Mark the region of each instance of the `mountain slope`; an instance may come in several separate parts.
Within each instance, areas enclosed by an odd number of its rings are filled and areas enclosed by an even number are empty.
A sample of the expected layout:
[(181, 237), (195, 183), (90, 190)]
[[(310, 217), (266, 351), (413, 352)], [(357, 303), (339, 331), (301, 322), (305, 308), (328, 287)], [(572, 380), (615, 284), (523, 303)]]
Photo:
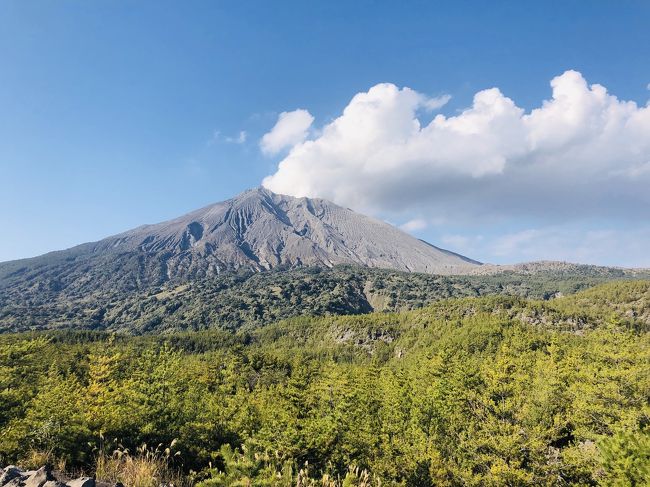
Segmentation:
[[(492, 295), (507, 295), (546, 300), (614, 280), (650, 279), (650, 273), (574, 265), (570, 273), (563, 269), (530, 272), (506, 271), (491, 275), (472, 275), (444, 276), (342, 265), (331, 268), (306, 267), (262, 272), (238, 271), (178, 284), (173, 283), (136, 292), (124, 293), (100, 293), (73, 298), (47, 292), (15, 297), (0, 305), (0, 333), (31, 330), (58, 329), (97, 329), (131, 333), (166, 333), (183, 330), (220, 329), (253, 329), (282, 319), (304, 315), (313, 316), (359, 314), (375, 311), (388, 312), (419, 308), (446, 298)], [(568, 306), (572, 306), (572, 300), (556, 300)]]
[(171, 252), (175, 258), (167, 260), (169, 275), (191, 271), (197, 266), (193, 261), (199, 261), (199, 267), (205, 265), (204, 260), (209, 264), (206, 272), (245, 267), (257, 270), (270, 269), (283, 265), (292, 266), (317, 264), (328, 266), (345, 263), (417, 272), (440, 273), (453, 273), (478, 263), (422, 242), (386, 223), (354, 212), (322, 199), (296, 198), (276, 194), (262, 187), (242, 193), (233, 199), (204, 208), (167, 222), (138, 228), (102, 241), (95, 246), (94, 251), (105, 251), (117, 248), (152, 253)]
[(230, 200), (215, 204), (169, 221), (153, 225), (147, 225), (95, 242), (29, 259), (0, 264), (0, 304), (11, 297), (45, 299), (53, 293), (79, 298), (97, 293), (128, 292), (145, 289), (171, 281), (181, 282), (190, 279), (214, 276), (226, 271), (245, 269), (257, 271), (279, 268), (313, 265), (329, 267), (339, 264), (350, 264), (412, 272), (455, 274), (468, 271), (478, 266), (478, 262), (438, 248), (417, 239), (384, 222), (354, 212), (322, 199), (296, 198), (275, 194), (262, 188), (247, 191)]

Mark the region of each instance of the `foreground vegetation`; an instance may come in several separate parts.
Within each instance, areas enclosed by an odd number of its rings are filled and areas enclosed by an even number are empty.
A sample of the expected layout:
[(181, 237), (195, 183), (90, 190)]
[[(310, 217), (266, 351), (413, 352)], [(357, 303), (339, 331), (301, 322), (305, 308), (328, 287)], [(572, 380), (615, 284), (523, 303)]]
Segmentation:
[(571, 296), (542, 302), (504, 296), (444, 300), (419, 310), (390, 314), (291, 319), (261, 328), (231, 332), (223, 330), (136, 337), (89, 331), (0, 335), (0, 464), (46, 458), (70, 470), (95, 471), (113, 480), (131, 479), (147, 465), (158, 479), (174, 476), (206, 486), (225, 485), (340, 485), (598, 485), (648, 485), (650, 475), (650, 281), (610, 283)]

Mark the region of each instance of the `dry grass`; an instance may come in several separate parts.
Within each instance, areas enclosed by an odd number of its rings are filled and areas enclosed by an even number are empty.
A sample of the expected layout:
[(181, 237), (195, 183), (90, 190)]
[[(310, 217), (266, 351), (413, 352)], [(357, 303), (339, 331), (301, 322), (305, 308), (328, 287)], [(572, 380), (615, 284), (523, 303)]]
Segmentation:
[(48, 465), (59, 471), (66, 471), (66, 465), (65, 460), (57, 458), (53, 455), (52, 451), (46, 450), (36, 450), (32, 449), (27, 452), (24, 457), (21, 458), (18, 463), (24, 468), (28, 470), (35, 470), (47, 465)]
[(298, 476), (295, 487), (381, 487), (381, 482), (378, 480), (372, 481), (369, 473), (365, 470), (361, 470), (357, 467), (349, 467), (346, 477), (342, 480), (337, 478), (332, 477), (326, 474), (320, 480), (311, 478), (306, 470), (300, 470)]
[(182, 487), (192, 485), (184, 479), (180, 472), (172, 467), (173, 454), (172, 450), (174, 442), (167, 449), (159, 445), (155, 448), (150, 448), (143, 444), (133, 454), (127, 449), (118, 448), (112, 454), (108, 454), (104, 451), (99, 452), (96, 462), (96, 479), (107, 482), (120, 482), (129, 487), (156, 487), (163, 485)]

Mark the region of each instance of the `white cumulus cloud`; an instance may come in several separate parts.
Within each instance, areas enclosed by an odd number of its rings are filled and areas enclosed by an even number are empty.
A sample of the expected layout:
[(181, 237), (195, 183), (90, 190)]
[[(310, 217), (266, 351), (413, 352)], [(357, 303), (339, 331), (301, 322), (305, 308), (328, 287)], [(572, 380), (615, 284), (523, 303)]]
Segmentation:
[(298, 109), (290, 112), (282, 112), (279, 116), (277, 122), (270, 132), (266, 133), (262, 138), (260, 142), (261, 150), (266, 154), (271, 155), (276, 154), (286, 148), (294, 146), (299, 143), (303, 142), (307, 137), (309, 129), (314, 121), (314, 117), (306, 110), (302, 109)]
[(552, 97), (530, 112), (521, 108), (496, 87), (477, 92), (470, 107), (450, 116), (438, 114), (428, 123), (421, 123), (422, 111), (438, 108), (448, 101), (448, 97), (430, 98), (406, 87), (401, 88), (389, 83), (380, 84), (354, 96), (340, 116), (307, 137), (314, 118), (305, 110), (283, 113), (274, 128), (262, 140), (262, 149), (269, 155), (290, 147), (289, 153), (281, 160), (275, 173), (264, 179), (263, 185), (276, 192), (298, 196), (323, 197), (358, 210), (383, 215), (426, 215), (428, 220), (457, 218), (485, 222), (486, 218), (542, 217), (556, 221), (593, 217), (648, 218), (650, 205), (650, 107), (618, 99), (599, 84), (589, 85), (579, 72), (569, 70), (551, 81)]

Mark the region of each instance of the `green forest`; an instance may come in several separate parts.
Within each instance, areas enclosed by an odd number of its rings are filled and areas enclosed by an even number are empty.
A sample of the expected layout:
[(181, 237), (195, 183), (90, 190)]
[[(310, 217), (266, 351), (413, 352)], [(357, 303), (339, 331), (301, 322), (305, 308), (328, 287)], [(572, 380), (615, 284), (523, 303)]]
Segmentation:
[(574, 294), (544, 301), (517, 296), (487, 296), (444, 299), (413, 310), (344, 316), (294, 317), (261, 326), (137, 336), (94, 330), (32, 332), (0, 335), (0, 464), (37, 465), (45, 460), (67, 471), (96, 473), (99, 478), (134, 485), (155, 485), (133, 476), (136, 463), (157, 463), (159, 480), (175, 478), (174, 485), (347, 486), (401, 485), (406, 486), (465, 486), (650, 485), (650, 280), (606, 283)]
[[(242, 328), (255, 328), (295, 316), (351, 315), (380, 311), (396, 312), (421, 308), (443, 299), (458, 297), (474, 297), (497, 294), (539, 299), (549, 299), (559, 295), (571, 294), (605, 282), (627, 279), (650, 279), (650, 271), (622, 269), (561, 263), (539, 263), (491, 274), (444, 276), (342, 265), (331, 268), (308, 267), (255, 272), (243, 269), (214, 277), (172, 281), (136, 290), (123, 288), (123, 283), (112, 280), (106, 283), (76, 274), (63, 284), (57, 272), (52, 276), (45, 271), (20, 276), (19, 285), (11, 285), (11, 279), (3, 279), (0, 267), (0, 332), (64, 329), (91, 329), (133, 334), (182, 332), (219, 328), (233, 331)], [(116, 270), (106, 270), (105, 275), (114, 277)]]

